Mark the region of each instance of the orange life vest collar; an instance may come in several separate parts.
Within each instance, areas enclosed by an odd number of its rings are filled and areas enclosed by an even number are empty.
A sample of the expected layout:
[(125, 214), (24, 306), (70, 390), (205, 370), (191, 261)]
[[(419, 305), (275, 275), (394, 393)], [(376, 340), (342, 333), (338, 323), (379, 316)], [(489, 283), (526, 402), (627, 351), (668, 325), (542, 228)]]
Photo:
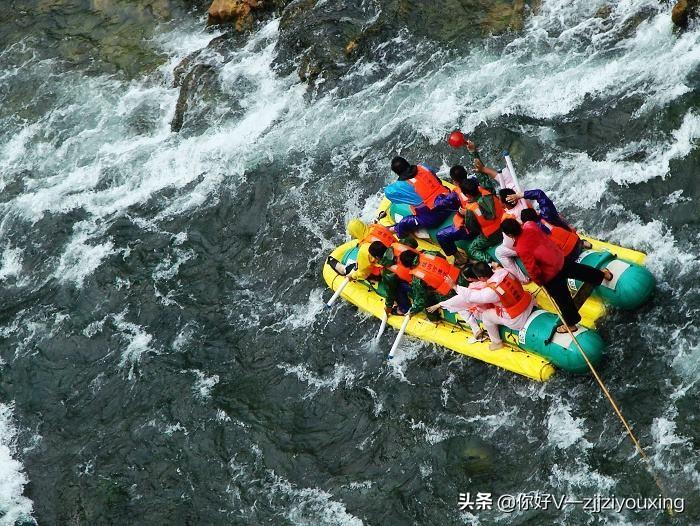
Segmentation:
[(570, 231), (558, 226), (552, 224), (541, 218), (542, 223), (550, 230), (550, 238), (562, 251), (566, 258), (576, 248), (580, 240), (580, 239), (575, 230)]
[(495, 215), (493, 219), (486, 219), (483, 214), (476, 199), (467, 203), (465, 208), (469, 210), (474, 214), (484, 236), (489, 237), (499, 230), (502, 217), (504, 212), (504, 208), (498, 197), (482, 187), (478, 187), (482, 197), (491, 195), (494, 201)]
[(416, 250), (406, 245), (396, 242), (390, 245), (394, 256), (394, 264), (388, 267), (389, 270), (394, 273), (397, 277), (403, 281), (410, 283), (412, 279), (411, 271), (412, 269), (401, 264), (399, 257), (404, 252), (408, 250), (418, 254)]
[(430, 254), (425, 254), (421, 253), (419, 256), (419, 264), (411, 270), (411, 275), (417, 277), (422, 280), (425, 284), (434, 289), (441, 295), (446, 295), (451, 291), (459, 276), (459, 269), (448, 262), (445, 258)]
[(440, 195), (445, 195), (450, 191), (443, 185), (438, 177), (429, 170), (421, 165), (417, 165), (416, 174), (412, 178), (405, 180), (412, 185), (415, 191), (422, 200), (424, 205), (433, 210), (435, 199)]
[(377, 241), (379, 241), (387, 247), (391, 246), (397, 240), (393, 232), (387, 227), (378, 223), (373, 223), (369, 225), (364, 237), (360, 240), (359, 244), (370, 243)]
[(515, 318), (524, 312), (531, 303), (532, 297), (528, 292), (523, 289), (522, 285), (512, 274), (508, 273), (499, 283), (488, 282), (487, 284), (499, 297), (499, 303), (496, 307), (498, 315), (501, 315), (504, 310), (511, 319)]

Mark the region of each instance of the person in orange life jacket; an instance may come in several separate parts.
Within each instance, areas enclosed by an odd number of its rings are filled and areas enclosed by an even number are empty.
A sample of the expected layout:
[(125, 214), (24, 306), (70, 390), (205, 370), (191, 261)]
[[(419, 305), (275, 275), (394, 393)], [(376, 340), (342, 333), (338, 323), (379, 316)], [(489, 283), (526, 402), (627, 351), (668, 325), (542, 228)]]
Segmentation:
[[(605, 280), (611, 280), (613, 276), (610, 270), (606, 268), (602, 271), (595, 268), (572, 261), (566, 261), (561, 250), (534, 222), (528, 221), (522, 225), (513, 219), (505, 219), (501, 225), (503, 234), (513, 238), (515, 242), (515, 251), (523, 263), (531, 279), (545, 289), (561, 311), (563, 318), (570, 331), (577, 331), (577, 324), (581, 319), (568, 289), (567, 279), (571, 278), (598, 286)], [(563, 333), (568, 332), (565, 326), (559, 326), (556, 332)]]
[(378, 257), (384, 268), (381, 274), (381, 280), (376, 291), (385, 298), (385, 308), (389, 313), (396, 302), (397, 308), (397, 314), (416, 313), (423, 310), (428, 299), (443, 299), (445, 294), (451, 293), (452, 283), (459, 279), (459, 269), (449, 264), (442, 254), (428, 251), (422, 253), (407, 245), (396, 243), (382, 253), (381, 247), (373, 243), (369, 248), (371, 254)]
[(441, 207), (454, 213), (452, 225), (441, 229), (437, 232), (436, 237), (439, 244), (447, 256), (458, 255), (456, 241), (467, 241), (472, 239), (477, 236), (478, 232), (470, 232), (464, 225), (464, 214), (466, 211), (467, 196), (461, 191), (460, 187), (468, 178), (468, 174), (466, 170), (463, 166), (457, 165), (450, 168), (450, 177), (452, 181), (456, 186), (450, 193), (440, 196), (436, 201)]
[(481, 288), (470, 287), (464, 297), (467, 301), (489, 307), (481, 313), (481, 320), (491, 340), (490, 350), (497, 350), (503, 348), (498, 325), (503, 325), (514, 330), (519, 330), (524, 327), (535, 305), (535, 301), (531, 294), (523, 289), (521, 283), (506, 269), (500, 268), (494, 272), (488, 264), (481, 262), (474, 264), (474, 272), (481, 282), (487, 285)]
[(552, 241), (561, 249), (567, 261), (576, 261), (584, 248), (590, 248), (591, 244), (580, 239), (575, 230), (567, 230), (563, 228), (549, 223), (538, 215), (534, 209), (526, 209), (521, 212), (521, 224), (531, 221), (537, 224), (543, 232), (549, 236)]
[(488, 251), (490, 247), (499, 245), (503, 239), (500, 230), (500, 225), (503, 208), (499, 199), (487, 190), (479, 186), (475, 180), (470, 178), (460, 183), (460, 190), (466, 196), (464, 219), (464, 228), (471, 233), (478, 233), (471, 243), (469, 249), (469, 256), (478, 261), (490, 262), (492, 258)]
[[(474, 169), (479, 173), (488, 177), (498, 184), (500, 188), (498, 193), (499, 199), (505, 210), (502, 219), (509, 217), (513, 217), (519, 220), (519, 215), (521, 210), (531, 206), (529, 202), (523, 198), (511, 203), (506, 200), (508, 195), (515, 194), (517, 188), (513, 177), (508, 168), (506, 167), (498, 171), (483, 164), (480, 158), (473, 161)], [(515, 261), (515, 254), (512, 240), (504, 236), (500, 245), (495, 248), (495, 256), (501, 265), (512, 273), (523, 283), (529, 282), (529, 278), (523, 272)]]
[(372, 278), (379, 278), (381, 273), (381, 266), (376, 258), (369, 253), (369, 247), (372, 242), (380, 242), (386, 249), (398, 240), (392, 231), (387, 227), (376, 222), (367, 225), (359, 219), (352, 219), (348, 224), (347, 230), (351, 237), (358, 240), (358, 251), (356, 261), (356, 268), (347, 274), (351, 279), (358, 280), (366, 280)]
[[(399, 256), (399, 266), (409, 270), (411, 278), (408, 297), (411, 302), (410, 314), (416, 314), (426, 309), (427, 306), (445, 299), (452, 294), (454, 285), (458, 282), (460, 275), (460, 270), (448, 262), (443, 255), (437, 252), (427, 251), (420, 253), (413, 251), (404, 251)], [(440, 319), (440, 315), (433, 312), (427, 312), (428, 318), (434, 320)]]
[[(456, 296), (438, 304), (450, 311), (461, 311), (461, 316), (470, 315), (474, 316), (482, 321), (491, 341), (490, 350), (498, 350), (503, 346), (499, 331), (498, 325), (503, 325), (515, 330), (519, 330), (524, 327), (535, 305), (535, 301), (531, 294), (525, 291), (519, 281), (507, 269), (499, 268), (494, 272), (489, 265), (483, 262), (478, 262), (473, 265), (473, 271), (479, 281), (470, 284), (468, 288), (455, 286)], [(474, 335), (468, 342), (483, 341), (483, 334), (478, 325), (469, 323)]]
[(515, 193), (506, 198), (509, 202), (514, 203), (523, 198), (537, 203), (540, 217), (552, 225), (558, 226), (567, 230), (573, 230), (570, 224), (567, 223), (559, 213), (556, 207), (546, 194), (545, 192), (539, 189), (527, 190), (521, 193)]
[(398, 177), (397, 181), (388, 185), (385, 189), (385, 196), (394, 203), (410, 205), (413, 214), (403, 218), (393, 227), (398, 237), (403, 238), (422, 228), (434, 228), (443, 222), (450, 214), (448, 210), (436, 205), (435, 201), (438, 196), (449, 193), (449, 189), (442, 184), (435, 171), (424, 165), (412, 165), (402, 157), (396, 156), (391, 160), (391, 169)]
[(473, 271), (473, 265), (469, 265), (462, 270), (460, 275), (462, 283), (468, 283), (469, 287), (456, 284), (453, 288), (456, 295), (431, 306), (426, 308), (426, 311), (430, 313), (434, 312), (441, 308), (459, 315), (469, 325), (473, 336), (468, 339), (469, 344), (483, 341), (486, 337), (485, 331), (480, 328), (477, 318), (481, 318), (481, 313), (486, 309), (481, 305), (471, 302), (466, 299), (466, 294), (470, 287), (483, 288), (486, 284), (480, 283)]

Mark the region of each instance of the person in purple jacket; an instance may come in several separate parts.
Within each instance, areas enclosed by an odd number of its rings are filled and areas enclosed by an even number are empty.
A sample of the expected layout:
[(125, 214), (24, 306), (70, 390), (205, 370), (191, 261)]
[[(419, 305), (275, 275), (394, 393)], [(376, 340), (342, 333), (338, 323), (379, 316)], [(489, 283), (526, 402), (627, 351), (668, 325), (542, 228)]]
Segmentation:
[(397, 181), (388, 185), (385, 189), (385, 195), (392, 202), (398, 204), (405, 204), (410, 206), (412, 214), (402, 218), (394, 227), (394, 231), (399, 238), (406, 237), (415, 231), (422, 228), (433, 228), (445, 221), (451, 212), (439, 205), (439, 197), (449, 193), (449, 189), (443, 185), (442, 181), (436, 174), (434, 170), (422, 164), (412, 165), (404, 158), (397, 156), (391, 160), (391, 169), (398, 177)]
[(539, 216), (547, 222), (565, 229), (571, 231), (572, 227), (562, 218), (554, 204), (542, 189), (532, 189), (519, 193), (517, 192), (506, 197), (507, 201), (512, 204), (516, 203), (519, 199), (523, 198), (528, 200), (537, 202), (539, 210)]

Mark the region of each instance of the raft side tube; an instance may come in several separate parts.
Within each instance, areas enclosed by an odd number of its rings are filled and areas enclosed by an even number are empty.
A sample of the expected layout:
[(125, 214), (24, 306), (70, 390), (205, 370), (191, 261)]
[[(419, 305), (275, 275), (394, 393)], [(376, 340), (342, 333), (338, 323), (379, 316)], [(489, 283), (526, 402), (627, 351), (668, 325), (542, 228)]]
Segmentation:
[[(488, 342), (482, 343), (468, 344), (467, 339), (472, 336), (469, 330), (444, 320), (437, 323), (429, 321), (422, 312), (410, 319), (406, 333), (422, 340), (440, 345), (449, 349), (537, 381), (547, 381), (556, 371), (549, 361), (535, 354), (518, 349), (507, 348), (497, 351), (490, 351)], [(384, 300), (368, 282), (351, 281), (341, 293), (341, 297), (355, 306), (379, 319), (384, 315)], [(336, 290), (343, 281), (343, 277), (338, 275), (329, 264), (324, 264), (323, 269), (324, 280), (332, 290)], [(353, 239), (336, 248), (331, 254), (335, 258), (346, 263), (353, 260), (345, 254), (354, 250), (358, 243)], [(403, 316), (393, 315), (388, 317), (388, 324), (398, 330), (403, 320)]]
[[(556, 328), (560, 323), (558, 316), (545, 310), (537, 309), (531, 315), (523, 329), (519, 332), (503, 329), (517, 335), (517, 340), (522, 347), (545, 358), (561, 369), (571, 373), (579, 374), (588, 372), (589, 368), (570, 334), (566, 333), (562, 334), (556, 332)], [(574, 334), (592, 365), (597, 365), (601, 361), (605, 347), (605, 343), (597, 332), (580, 326)]]
[[(609, 251), (599, 251), (589, 250), (583, 252), (577, 260), (581, 263), (600, 269), (608, 268), (613, 274), (613, 279), (609, 282), (604, 282), (594, 290), (594, 294), (610, 305), (625, 310), (633, 310), (638, 308), (649, 299), (655, 289), (655, 278), (646, 268), (636, 263), (619, 258)], [(578, 281), (570, 280), (570, 288), (578, 290), (582, 283)]]

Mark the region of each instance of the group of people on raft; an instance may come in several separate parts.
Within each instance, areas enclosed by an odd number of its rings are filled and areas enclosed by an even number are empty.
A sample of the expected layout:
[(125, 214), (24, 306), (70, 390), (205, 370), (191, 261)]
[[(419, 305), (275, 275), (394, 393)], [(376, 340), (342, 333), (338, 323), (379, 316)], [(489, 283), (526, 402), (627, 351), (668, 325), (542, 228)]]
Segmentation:
[[(608, 268), (601, 270), (576, 262), (583, 249), (591, 248), (560, 215), (553, 203), (542, 190), (534, 189), (521, 192), (507, 167), (499, 171), (485, 166), (474, 143), (458, 132), (453, 132), (447, 140), (452, 147), (465, 147), (471, 158), (473, 174), (460, 164), (450, 168), (451, 189), (425, 164), (414, 165), (398, 155), (391, 160), (391, 169), (399, 178), (385, 188), (385, 196), (394, 203), (409, 205), (412, 213), (388, 228), (377, 221), (367, 225), (358, 219), (350, 220), (348, 233), (358, 240), (359, 248), (356, 264), (348, 275), (351, 279), (378, 280), (377, 291), (385, 300), (387, 314), (412, 315), (425, 310), (429, 318), (439, 317), (440, 308), (457, 313), (469, 324), (473, 335), (469, 342), (484, 341), (486, 337), (477, 320), (481, 321), (491, 342), (489, 348), (494, 351), (503, 347), (498, 325), (503, 325), (515, 330), (523, 329), (535, 305), (534, 297), (522, 287), (531, 280), (544, 288), (559, 308), (569, 331), (575, 332), (581, 319), (566, 282), (571, 278), (596, 286), (614, 277)], [(436, 228), (452, 215), (454, 223), (437, 231), (436, 237), (442, 251), (419, 250), (415, 234), (418, 230)], [(459, 241), (471, 241), (465, 254), (455, 244)], [(527, 272), (523, 273), (516, 261), (516, 257), (521, 260)], [(556, 332), (568, 332), (562, 324)], [(495, 247), (495, 260), (488, 250)], [(445, 256), (455, 256), (453, 265)]]

